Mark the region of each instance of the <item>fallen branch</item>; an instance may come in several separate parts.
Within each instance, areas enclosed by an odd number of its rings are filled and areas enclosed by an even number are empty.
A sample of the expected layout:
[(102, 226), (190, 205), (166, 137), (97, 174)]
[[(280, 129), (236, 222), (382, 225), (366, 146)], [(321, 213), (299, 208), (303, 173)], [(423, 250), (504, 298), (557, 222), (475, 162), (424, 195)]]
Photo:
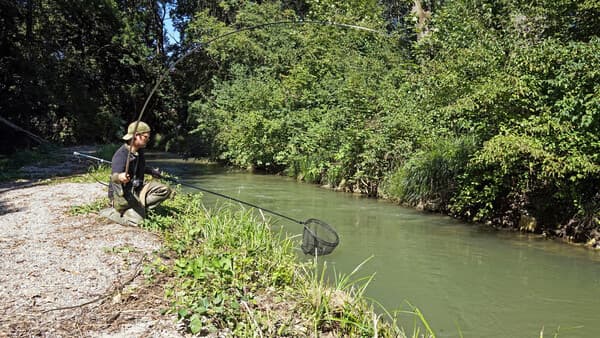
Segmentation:
[(136, 267), (132, 276), (122, 283), (117, 286), (107, 293), (99, 297), (84, 303), (76, 305), (70, 306), (60, 307), (46, 310), (41, 313), (46, 313), (54, 311), (59, 311), (78, 308), (86, 306), (103, 300), (111, 296), (117, 292), (121, 292), (124, 287), (130, 283), (136, 278), (139, 273), (141, 264), (146, 258), (147, 254), (144, 254), (140, 261), (136, 265)]

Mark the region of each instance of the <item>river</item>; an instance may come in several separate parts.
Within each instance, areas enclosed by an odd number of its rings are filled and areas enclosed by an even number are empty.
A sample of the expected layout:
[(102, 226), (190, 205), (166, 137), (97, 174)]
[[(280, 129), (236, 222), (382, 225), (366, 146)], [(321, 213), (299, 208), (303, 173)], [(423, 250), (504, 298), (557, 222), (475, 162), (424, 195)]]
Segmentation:
[[(195, 185), (270, 209), (299, 220), (318, 218), (332, 225), (340, 235), (340, 244), (331, 255), (320, 258), (327, 261), (328, 271), (348, 274), (363, 262), (369, 259), (359, 271), (358, 278), (375, 274), (365, 293), (382, 304), (388, 311), (409, 309), (408, 302), (420, 309), (438, 337), (501, 337), (539, 337), (542, 329), (545, 337), (553, 337), (557, 331), (559, 337), (598, 337), (600, 333), (600, 253), (590, 250), (522, 234), (494, 231), (484, 226), (465, 224), (448, 217), (420, 212), (384, 201), (331, 191), (283, 177), (226, 171), (216, 166), (180, 161), (154, 161), (150, 162), (176, 174), (186, 183)], [(300, 234), (303, 226), (283, 219), (276, 221), (290, 234)], [(205, 202), (208, 206), (226, 203), (224, 199), (205, 193)], [(414, 318), (403, 313), (400, 317), (402, 325), (411, 333)], [(305, 259), (300, 250), (299, 257)]]

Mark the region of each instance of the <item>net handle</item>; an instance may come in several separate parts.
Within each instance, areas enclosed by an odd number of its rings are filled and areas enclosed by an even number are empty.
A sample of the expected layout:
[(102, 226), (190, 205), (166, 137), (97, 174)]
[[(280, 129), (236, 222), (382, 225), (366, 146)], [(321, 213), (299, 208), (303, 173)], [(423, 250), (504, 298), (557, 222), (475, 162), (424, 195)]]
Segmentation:
[[(315, 218), (310, 218), (304, 221), (297, 220), (293, 218), (280, 213), (259, 206), (248, 202), (243, 201), (233, 197), (216, 192), (194, 185), (181, 182), (175, 178), (165, 177), (161, 175), (160, 177), (168, 181), (205, 192), (211, 194), (227, 199), (267, 212), (299, 224), (303, 225), (304, 231), (308, 231), (311, 236), (319, 242), (323, 242), (332, 247), (332, 251), (339, 243), (339, 234), (327, 223)], [(313, 230), (307, 226), (311, 223), (315, 223), (322, 227), (332, 234), (336, 237), (334, 242), (319, 237)]]
[(306, 225), (308, 220), (306, 221), (301, 221), (285, 215), (259, 206), (248, 202), (243, 201), (239, 199), (206, 189), (201, 187), (190, 184), (185, 183), (173, 178), (161, 176), (161, 178), (174, 183), (184, 186), (192, 188), (208, 193), (227, 199), (246, 205), (283, 218), (302, 225)]

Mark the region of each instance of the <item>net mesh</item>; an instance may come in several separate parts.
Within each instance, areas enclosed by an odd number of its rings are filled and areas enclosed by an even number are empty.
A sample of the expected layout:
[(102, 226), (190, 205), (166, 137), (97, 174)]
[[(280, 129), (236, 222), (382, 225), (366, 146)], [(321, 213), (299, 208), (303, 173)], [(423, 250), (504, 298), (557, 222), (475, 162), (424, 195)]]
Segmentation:
[(339, 243), (339, 237), (336, 231), (331, 226), (324, 222), (317, 219), (309, 219), (302, 223), (304, 224), (303, 238), (301, 247), (304, 253), (315, 256), (320, 256), (329, 254), (336, 248)]

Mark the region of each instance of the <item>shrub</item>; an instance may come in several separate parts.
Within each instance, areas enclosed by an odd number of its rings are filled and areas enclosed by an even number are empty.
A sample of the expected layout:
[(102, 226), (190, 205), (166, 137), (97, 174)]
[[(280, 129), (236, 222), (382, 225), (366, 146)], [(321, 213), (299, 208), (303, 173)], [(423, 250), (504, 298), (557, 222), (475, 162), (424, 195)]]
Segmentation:
[(385, 193), (390, 197), (411, 205), (424, 204), (428, 209), (437, 210), (445, 210), (457, 190), (457, 179), (464, 171), (470, 155), (474, 152), (475, 140), (469, 137), (452, 139), (445, 139), (431, 145), (429, 149), (418, 151), (395, 172), (389, 177), (386, 183)]

